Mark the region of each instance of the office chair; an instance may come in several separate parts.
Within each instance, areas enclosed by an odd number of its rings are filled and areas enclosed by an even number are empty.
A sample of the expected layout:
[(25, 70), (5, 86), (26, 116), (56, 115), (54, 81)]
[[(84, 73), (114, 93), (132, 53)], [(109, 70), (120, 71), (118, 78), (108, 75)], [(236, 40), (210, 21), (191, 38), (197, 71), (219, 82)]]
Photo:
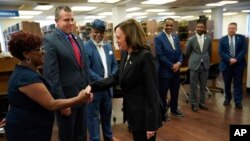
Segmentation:
[[(219, 74), (220, 73), (218, 68), (219, 64), (220, 63), (213, 63), (215, 64), (211, 64), (210, 67), (209, 71), (208, 80), (211, 80), (212, 84), (211, 82), (211, 85), (208, 86), (208, 89), (212, 92), (218, 92), (223, 94), (224, 90), (221, 86), (220, 82), (217, 80), (217, 77)], [(216, 84), (220, 85), (220, 86), (219, 88)]]
[(188, 66), (181, 66), (180, 69), (180, 77), (181, 83), (180, 87), (181, 91), (185, 94), (186, 102), (187, 104), (189, 101), (189, 95), (187, 91), (186, 93), (186, 91), (183, 87), (183, 85), (188, 84), (190, 84), (189, 75), (190, 75), (189, 72)]

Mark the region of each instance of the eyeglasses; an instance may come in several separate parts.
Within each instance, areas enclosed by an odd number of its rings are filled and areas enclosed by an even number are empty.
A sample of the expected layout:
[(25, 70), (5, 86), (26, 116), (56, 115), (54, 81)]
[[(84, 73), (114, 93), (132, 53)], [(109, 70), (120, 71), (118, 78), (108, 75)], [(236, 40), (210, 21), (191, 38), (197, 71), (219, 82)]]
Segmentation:
[(32, 49), (32, 51), (43, 52), (41, 53), (45, 52), (45, 50), (43, 46), (38, 48)]

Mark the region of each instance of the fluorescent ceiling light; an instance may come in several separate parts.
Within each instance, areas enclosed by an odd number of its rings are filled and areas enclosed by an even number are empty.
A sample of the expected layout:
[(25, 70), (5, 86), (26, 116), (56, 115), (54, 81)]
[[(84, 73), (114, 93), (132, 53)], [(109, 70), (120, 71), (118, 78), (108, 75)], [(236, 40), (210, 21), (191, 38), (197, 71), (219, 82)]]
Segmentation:
[(139, 7), (134, 7), (126, 9), (126, 11), (131, 12), (132, 11), (136, 11), (142, 9)]
[(237, 1), (221, 1), (218, 3), (229, 4), (234, 4), (239, 2)]
[(175, 18), (180, 18), (182, 16), (167, 16), (174, 19)]
[(134, 16), (143, 16), (149, 14), (146, 12), (133, 12), (135, 13), (130, 13), (127, 15)]
[[(210, 9), (206, 10), (204, 10), (203, 13), (211, 13), (213, 11)], [(224, 8), (223, 11), (224, 11), (228, 10)]]
[(93, 3), (115, 3), (121, 1), (119, 0), (88, 0), (88, 2)]
[(234, 4), (239, 2), (237, 1), (219, 1), (221, 2), (213, 3), (209, 3), (205, 5), (207, 6), (222, 6), (228, 4)]
[(181, 19), (189, 19), (195, 17), (193, 16), (185, 16), (181, 17)]
[(28, 16), (23, 16), (15, 17), (11, 17), (9, 18), (20, 19), (30, 19), (34, 17), (35, 16), (30, 16), (32, 15)]
[(226, 12), (228, 13), (223, 13), (224, 16), (236, 15), (238, 13), (236, 12)]
[(103, 12), (101, 13), (97, 14), (99, 15), (108, 16), (112, 15), (112, 12)]
[(48, 10), (54, 7), (52, 6), (54, 5), (36, 5), (38, 6), (34, 7), (34, 10)]
[(140, 19), (147, 18), (147, 16), (140, 16), (136, 17), (136, 19)]
[(223, 6), (225, 4), (221, 3), (210, 3), (206, 4), (206, 6)]
[(163, 12), (161, 13), (156, 14), (158, 15), (175, 15), (175, 13), (173, 12)]
[(89, 11), (97, 8), (98, 7), (90, 6), (74, 6), (70, 8), (74, 11)]
[(163, 12), (167, 10), (164, 9), (148, 9), (144, 11), (148, 12)]
[(250, 10), (243, 10), (240, 12), (249, 13), (250, 13)]
[(42, 11), (24, 11), (20, 10), (19, 13), (19, 15), (25, 16), (32, 15), (38, 15), (42, 13)]
[(148, 4), (159, 5), (169, 3), (176, 1), (177, 0), (149, 0), (141, 2), (141, 4)]
[(51, 20), (56, 18), (54, 17), (56, 16), (47, 16), (46, 19), (51, 19)]

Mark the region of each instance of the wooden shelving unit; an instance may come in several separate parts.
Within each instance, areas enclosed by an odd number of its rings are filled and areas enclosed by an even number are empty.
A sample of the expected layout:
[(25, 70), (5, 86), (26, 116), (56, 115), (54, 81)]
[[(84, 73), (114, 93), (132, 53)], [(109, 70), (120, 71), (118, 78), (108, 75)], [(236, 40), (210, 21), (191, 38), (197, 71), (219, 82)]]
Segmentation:
[(105, 35), (104, 40), (108, 42), (112, 45), (113, 45), (113, 24), (112, 23), (108, 23), (106, 27), (106, 31)]
[(44, 36), (52, 32), (55, 28), (55, 24), (51, 24), (46, 26), (41, 27), (42, 33)]
[(86, 23), (86, 25), (82, 26), (78, 26), (78, 30), (79, 34), (78, 34), (83, 41), (85, 42), (90, 39), (90, 34), (91, 28), (90, 23)]
[(40, 23), (33, 22), (23, 21), (22, 22), (16, 23), (16, 24), (9, 27), (3, 31), (4, 38), (5, 42), (5, 45), (6, 49), (4, 50), (8, 51), (8, 43), (10, 39), (11, 35), (12, 34), (19, 31), (23, 31), (30, 32), (36, 34), (41, 35), (41, 32)]

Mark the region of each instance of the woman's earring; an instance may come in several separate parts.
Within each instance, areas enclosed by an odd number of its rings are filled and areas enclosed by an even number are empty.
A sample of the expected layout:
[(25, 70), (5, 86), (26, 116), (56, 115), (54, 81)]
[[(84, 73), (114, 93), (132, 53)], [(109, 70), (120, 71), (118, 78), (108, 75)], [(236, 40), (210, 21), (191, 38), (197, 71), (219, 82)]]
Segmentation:
[(27, 57), (26, 60), (27, 63), (31, 63), (31, 58), (29, 57)]

